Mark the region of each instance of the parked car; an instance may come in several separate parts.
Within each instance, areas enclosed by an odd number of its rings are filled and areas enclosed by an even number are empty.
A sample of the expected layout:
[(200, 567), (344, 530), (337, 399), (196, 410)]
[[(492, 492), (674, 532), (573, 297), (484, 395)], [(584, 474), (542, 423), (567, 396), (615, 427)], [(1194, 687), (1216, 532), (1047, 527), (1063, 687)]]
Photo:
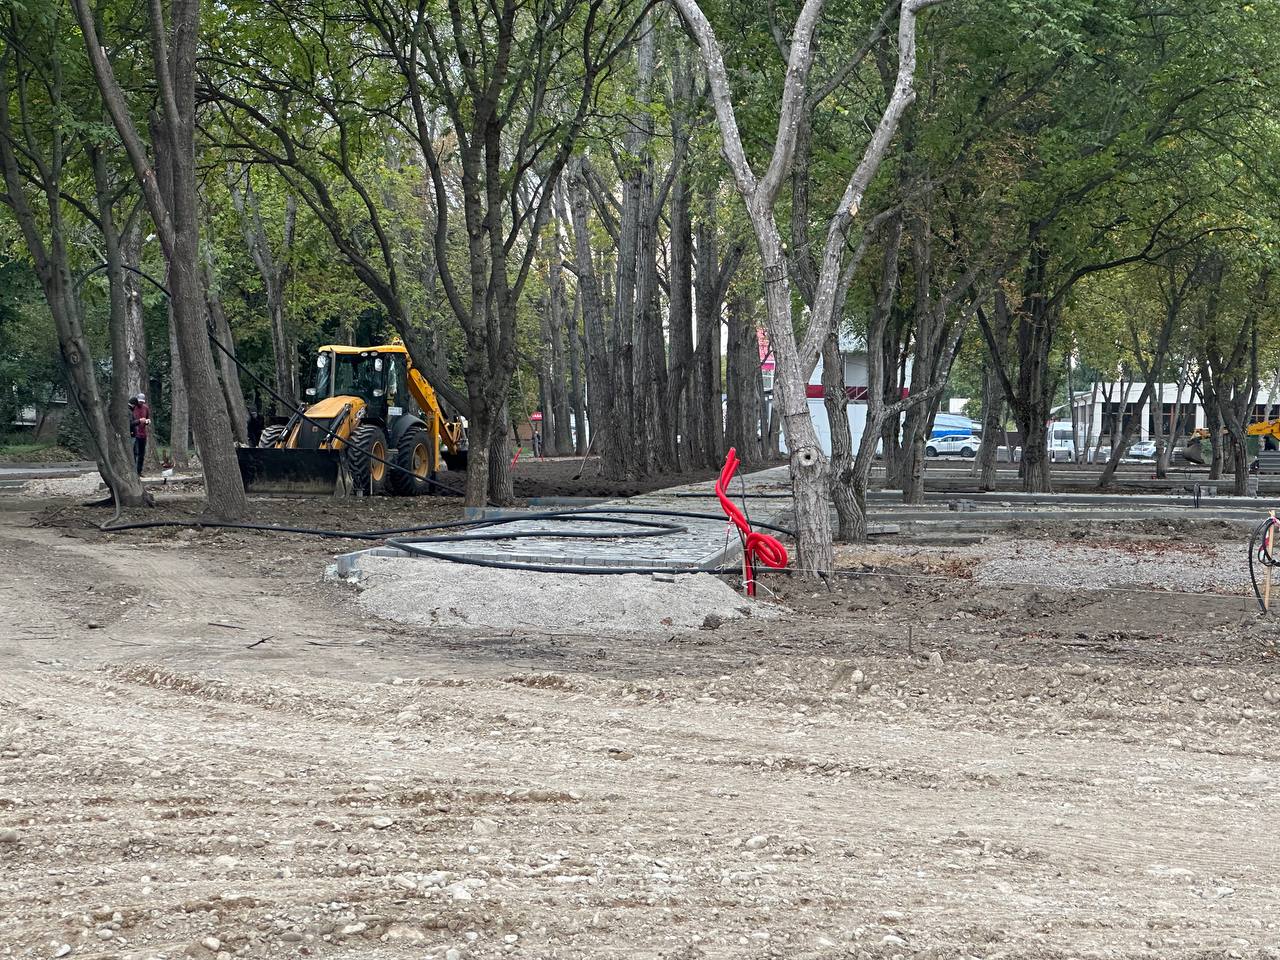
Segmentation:
[(1155, 442), (1148, 440), (1134, 443), (1128, 448), (1127, 455), (1130, 458), (1144, 460), (1152, 460), (1156, 459), (1157, 449)]
[(934, 438), (928, 441), (925, 448), (926, 457), (934, 457), (942, 455), (958, 455), (969, 458), (976, 456), (981, 443), (981, 438), (976, 436), (969, 435), (965, 436), (950, 436)]

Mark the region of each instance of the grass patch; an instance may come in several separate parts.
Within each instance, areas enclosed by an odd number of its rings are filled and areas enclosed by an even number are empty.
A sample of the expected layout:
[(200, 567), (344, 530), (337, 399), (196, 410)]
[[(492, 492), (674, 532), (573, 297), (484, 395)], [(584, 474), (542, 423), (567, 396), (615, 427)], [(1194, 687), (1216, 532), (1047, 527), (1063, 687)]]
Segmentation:
[(83, 459), (73, 451), (50, 442), (39, 443), (25, 442), (0, 442), (0, 463), (53, 463), (77, 461)]

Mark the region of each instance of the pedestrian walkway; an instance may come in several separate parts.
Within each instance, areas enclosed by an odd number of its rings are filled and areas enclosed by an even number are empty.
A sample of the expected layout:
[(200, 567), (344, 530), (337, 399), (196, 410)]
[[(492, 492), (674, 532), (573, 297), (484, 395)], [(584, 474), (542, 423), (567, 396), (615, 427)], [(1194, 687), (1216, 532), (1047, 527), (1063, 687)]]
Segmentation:
[[(576, 518), (565, 520), (518, 520), (501, 528), (502, 532), (544, 533), (551, 534), (580, 533), (588, 536), (523, 537), (516, 539), (421, 544), (435, 552), (462, 560), (572, 567), (668, 567), (672, 569), (712, 569), (733, 564), (741, 555), (741, 540), (716, 500), (711, 480), (657, 490), (640, 496), (594, 504), (586, 508), (594, 519)], [(743, 493), (751, 495), (742, 501), (750, 520), (788, 525), (791, 506), (788, 467), (780, 466), (734, 477), (729, 493), (736, 499)], [(358, 573), (362, 556), (405, 556), (401, 549), (385, 546), (339, 556), (335, 573), (345, 577)], [(672, 524), (676, 529), (652, 536), (617, 536), (647, 529), (625, 521)], [(709, 514), (708, 518), (664, 517), (661, 510)], [(517, 511), (491, 511), (487, 516), (520, 516)], [(571, 508), (543, 508), (529, 513), (542, 513)], [(634, 511), (657, 511), (652, 516)]]

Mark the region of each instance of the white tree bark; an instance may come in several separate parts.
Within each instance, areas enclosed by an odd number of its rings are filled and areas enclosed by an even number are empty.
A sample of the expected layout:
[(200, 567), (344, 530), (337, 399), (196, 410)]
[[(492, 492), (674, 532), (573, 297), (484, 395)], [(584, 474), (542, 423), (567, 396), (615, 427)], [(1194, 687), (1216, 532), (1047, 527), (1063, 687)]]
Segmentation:
[(899, 65), (893, 93), (829, 221), (814, 302), (807, 328), (798, 340), (792, 322), (792, 302), (785, 251), (774, 208), (781, 185), (789, 173), (806, 102), (809, 73), (815, 55), (814, 38), (825, 0), (806, 0), (793, 30), (775, 140), (770, 162), (763, 176), (757, 179), (744, 151), (723, 55), (713, 29), (696, 0), (672, 0), (695, 37), (707, 73), (724, 156), (748, 212), (765, 271), (766, 323), (775, 357), (774, 401), (785, 429), (790, 457), (798, 543), (797, 567), (805, 575), (825, 576), (834, 568), (828, 482), (829, 463), (820, 446), (808, 409), (806, 386), (833, 320), (845, 253), (845, 240), (868, 188), (885, 157), (900, 120), (914, 98), (913, 80), (916, 60), (916, 22), (919, 11), (942, 0), (904, 0), (900, 7), (898, 37)]

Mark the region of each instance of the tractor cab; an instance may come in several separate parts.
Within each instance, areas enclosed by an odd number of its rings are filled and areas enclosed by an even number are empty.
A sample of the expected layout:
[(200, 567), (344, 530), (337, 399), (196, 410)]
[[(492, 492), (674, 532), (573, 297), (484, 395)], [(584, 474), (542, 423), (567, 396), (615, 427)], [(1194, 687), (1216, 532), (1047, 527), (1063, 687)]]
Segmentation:
[(335, 397), (356, 397), (366, 406), (366, 418), (384, 423), (408, 411), (417, 413), (416, 406), (407, 389), (406, 357), (403, 352), (369, 349), (327, 347), (317, 353), (314, 385), (306, 390), (309, 403), (314, 403)]

